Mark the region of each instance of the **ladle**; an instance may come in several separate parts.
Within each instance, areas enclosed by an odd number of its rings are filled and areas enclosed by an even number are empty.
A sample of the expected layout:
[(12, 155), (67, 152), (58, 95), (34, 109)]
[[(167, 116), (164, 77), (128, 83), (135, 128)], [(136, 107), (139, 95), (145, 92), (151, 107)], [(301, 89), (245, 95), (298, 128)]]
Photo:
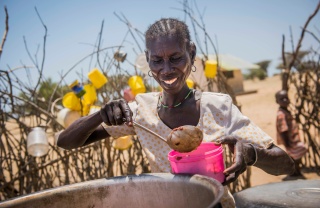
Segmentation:
[(168, 137), (166, 139), (153, 131), (146, 127), (141, 125), (134, 121), (132, 121), (134, 126), (136, 126), (150, 133), (160, 139), (173, 149), (179, 152), (189, 152), (195, 149), (199, 146), (203, 139), (203, 135), (201, 130), (199, 128), (192, 126), (187, 126), (189, 125), (179, 127), (172, 130)]
[(141, 125), (134, 121), (131, 121), (134, 123), (132, 124), (146, 131), (159, 138), (164, 142), (167, 143), (167, 140), (158, 134), (144, 126)]

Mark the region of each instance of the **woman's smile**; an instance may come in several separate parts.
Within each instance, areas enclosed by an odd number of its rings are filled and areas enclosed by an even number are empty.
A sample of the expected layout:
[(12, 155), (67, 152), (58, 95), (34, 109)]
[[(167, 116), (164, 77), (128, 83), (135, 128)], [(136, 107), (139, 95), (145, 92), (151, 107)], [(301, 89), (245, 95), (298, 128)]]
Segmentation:
[(173, 84), (177, 79), (178, 78), (174, 78), (170, 80), (164, 80), (162, 81), (169, 85)]

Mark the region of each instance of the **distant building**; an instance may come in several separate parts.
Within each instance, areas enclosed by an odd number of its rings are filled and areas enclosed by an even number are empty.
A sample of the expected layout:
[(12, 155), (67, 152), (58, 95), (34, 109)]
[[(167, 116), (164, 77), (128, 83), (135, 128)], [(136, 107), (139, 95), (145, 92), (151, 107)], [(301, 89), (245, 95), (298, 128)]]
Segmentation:
[[(218, 61), (220, 68), (227, 79), (227, 82), (233, 90), (236, 95), (245, 93), (243, 85), (243, 71), (250, 69), (256, 69), (260, 66), (251, 63), (240, 58), (227, 54), (220, 54), (217, 56), (209, 53), (208, 60), (217, 62), (217, 58), (218, 56)], [(196, 57), (195, 65), (197, 69), (196, 73), (191, 73), (190, 78), (198, 85), (201, 90), (206, 91), (208, 90), (207, 85), (207, 80), (204, 73), (204, 64), (203, 54)]]

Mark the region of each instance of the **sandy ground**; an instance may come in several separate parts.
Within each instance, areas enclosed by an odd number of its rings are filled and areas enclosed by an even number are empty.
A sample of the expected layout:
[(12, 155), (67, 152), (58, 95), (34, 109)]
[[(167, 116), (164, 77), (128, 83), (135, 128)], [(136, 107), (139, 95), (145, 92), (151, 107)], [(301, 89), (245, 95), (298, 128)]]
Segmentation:
[[(275, 101), (275, 97), (274, 96), (276, 92), (281, 89), (281, 83), (280, 76), (274, 76), (262, 81), (256, 80), (246, 80), (244, 83), (244, 90), (246, 91), (257, 90), (257, 93), (248, 94), (239, 96), (237, 96), (237, 100), (241, 105), (242, 113), (248, 117), (256, 124), (267, 133), (276, 141), (276, 130), (275, 126), (276, 118), (276, 114), (278, 107)], [(266, 173), (262, 170), (256, 167), (252, 167), (252, 171), (251, 182), (252, 186), (255, 186), (275, 182), (281, 182), (285, 175), (275, 176)], [(320, 179), (320, 177), (315, 173), (303, 173), (307, 179)], [(278, 145), (283, 149), (284, 148), (282, 145)]]

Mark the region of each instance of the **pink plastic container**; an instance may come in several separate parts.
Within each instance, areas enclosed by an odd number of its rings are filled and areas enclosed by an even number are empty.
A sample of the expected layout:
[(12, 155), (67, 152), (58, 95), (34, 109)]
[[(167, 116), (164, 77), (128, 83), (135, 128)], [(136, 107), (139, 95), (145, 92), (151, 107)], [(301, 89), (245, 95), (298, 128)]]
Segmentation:
[(213, 178), (217, 180), (222, 183), (225, 179), (223, 172), (225, 168), (223, 154), (224, 151), (222, 145), (216, 145), (211, 142), (203, 142), (197, 149), (187, 153), (181, 153), (173, 150), (168, 153), (168, 160), (170, 161), (172, 172), (177, 174), (181, 173), (190, 174), (198, 174), (208, 176)]

